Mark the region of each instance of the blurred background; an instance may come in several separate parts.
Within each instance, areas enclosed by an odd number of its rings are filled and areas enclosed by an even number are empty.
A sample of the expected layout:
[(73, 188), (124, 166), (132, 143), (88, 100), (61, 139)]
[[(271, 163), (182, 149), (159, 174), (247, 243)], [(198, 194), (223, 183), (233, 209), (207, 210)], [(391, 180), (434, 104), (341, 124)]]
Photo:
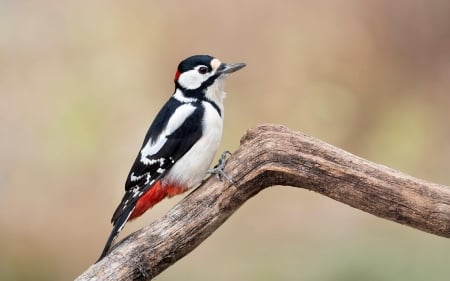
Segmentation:
[[(227, 62), (246, 62), (248, 66), (228, 79), (224, 133), (221, 149), (235, 150), (244, 131), (261, 123), (278, 123), (313, 136), (367, 159), (433, 182), (450, 185), (450, 123), (450, 2), (413, 0), (389, 1), (285, 1), (279, 2), (231, 1), (14, 1), (2, 0), (0, 7), (0, 280), (72, 280), (97, 259), (111, 228), (109, 220), (123, 193), (123, 184), (150, 122), (173, 91), (173, 75), (179, 61), (192, 54), (211, 54)], [(237, 211), (223, 226), (193, 252), (156, 278), (163, 280), (447, 280), (450, 257), (450, 241), (378, 218), (309, 191), (288, 187), (275, 187), (263, 191)], [(120, 238), (161, 216), (180, 198), (165, 201), (138, 220), (127, 225)]]

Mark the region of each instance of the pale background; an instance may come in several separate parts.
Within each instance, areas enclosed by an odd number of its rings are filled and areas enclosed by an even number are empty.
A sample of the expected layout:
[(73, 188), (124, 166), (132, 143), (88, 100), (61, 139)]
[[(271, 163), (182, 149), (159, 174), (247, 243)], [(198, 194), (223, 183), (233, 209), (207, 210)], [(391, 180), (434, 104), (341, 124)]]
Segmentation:
[[(278, 123), (321, 139), (370, 160), (434, 182), (450, 185), (450, 89), (450, 2), (413, 0), (393, 1), (199, 1), (6, 1), (0, 3), (0, 280), (71, 280), (96, 260), (111, 229), (109, 219), (122, 195), (125, 178), (151, 121), (160, 107), (173, 91), (173, 76), (179, 60), (193, 54), (211, 54), (227, 62), (245, 62), (249, 65), (228, 80), (224, 132), (221, 149), (235, 150), (244, 131), (262, 122)], [(276, 187), (265, 190), (246, 204), (196, 250), (161, 274), (158, 280), (448, 280), (450, 261), (450, 240), (438, 237), (380, 219), (317, 194), (296, 188)], [(166, 201), (126, 227), (124, 234), (137, 229), (165, 213), (178, 199)]]

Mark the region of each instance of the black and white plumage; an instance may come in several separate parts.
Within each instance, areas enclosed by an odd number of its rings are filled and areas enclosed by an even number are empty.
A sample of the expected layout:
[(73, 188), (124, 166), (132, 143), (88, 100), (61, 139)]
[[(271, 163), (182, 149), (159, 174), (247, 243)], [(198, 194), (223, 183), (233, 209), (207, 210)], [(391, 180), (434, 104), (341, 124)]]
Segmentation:
[(121, 202), (114, 213), (111, 221), (114, 226), (101, 255), (100, 260), (107, 254), (112, 243), (128, 220), (134, 219), (142, 214), (165, 197), (175, 195), (197, 186), (202, 182), (212, 162), (221, 141), (223, 118), (224, 81), (229, 74), (244, 67), (245, 63), (230, 64), (222, 63), (216, 58), (206, 55), (196, 55), (183, 60), (178, 66), (175, 76), (175, 92), (161, 109), (151, 125), (146, 135), (142, 146), (130, 171), (125, 184), (125, 193)]

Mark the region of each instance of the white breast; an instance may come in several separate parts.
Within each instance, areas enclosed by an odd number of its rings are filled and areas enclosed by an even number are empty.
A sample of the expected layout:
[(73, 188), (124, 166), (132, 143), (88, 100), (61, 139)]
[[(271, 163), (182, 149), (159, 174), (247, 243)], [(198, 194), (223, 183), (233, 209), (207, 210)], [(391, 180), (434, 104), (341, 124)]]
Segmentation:
[(164, 178), (163, 181), (170, 183), (174, 183), (191, 188), (198, 186), (202, 181), (213, 160), (221, 141), (223, 122), (222, 118), (214, 107), (210, 103), (203, 101), (202, 104), (205, 110), (203, 122), (203, 135), (184, 156), (177, 161)]

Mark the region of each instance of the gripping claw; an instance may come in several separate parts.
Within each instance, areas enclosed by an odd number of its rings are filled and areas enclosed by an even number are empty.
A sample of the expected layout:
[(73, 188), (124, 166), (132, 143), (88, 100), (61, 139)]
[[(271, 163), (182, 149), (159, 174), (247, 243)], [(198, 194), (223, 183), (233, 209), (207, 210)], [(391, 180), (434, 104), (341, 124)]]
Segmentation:
[(231, 178), (230, 179), (223, 170), (226, 164), (227, 160), (228, 157), (232, 155), (230, 151), (229, 152), (228, 150), (223, 152), (219, 160), (217, 165), (215, 165), (213, 169), (208, 170), (208, 173), (213, 174), (215, 174), (220, 181), (224, 178), (229, 182), (232, 184), (234, 184), (234, 183)]

